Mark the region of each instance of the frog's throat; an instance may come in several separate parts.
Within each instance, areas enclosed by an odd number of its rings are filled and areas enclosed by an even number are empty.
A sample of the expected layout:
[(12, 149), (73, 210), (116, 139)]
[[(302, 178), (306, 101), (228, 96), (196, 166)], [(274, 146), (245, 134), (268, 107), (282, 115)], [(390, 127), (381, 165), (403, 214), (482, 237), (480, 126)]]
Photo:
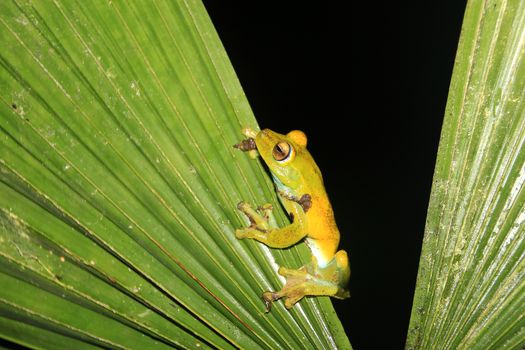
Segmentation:
[(283, 192), (287, 195), (291, 197), (293, 196), (297, 196), (297, 193), (289, 187), (283, 184), (279, 178), (273, 173), (271, 173), (273, 180), (274, 183), (277, 188), (278, 191)]

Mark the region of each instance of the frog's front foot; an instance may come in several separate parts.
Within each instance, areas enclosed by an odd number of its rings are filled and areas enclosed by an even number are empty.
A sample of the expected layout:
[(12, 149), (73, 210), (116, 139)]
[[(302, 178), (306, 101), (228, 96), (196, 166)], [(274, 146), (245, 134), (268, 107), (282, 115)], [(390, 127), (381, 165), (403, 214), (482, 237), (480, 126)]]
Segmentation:
[(246, 215), (250, 223), (249, 227), (242, 229), (236, 229), (235, 234), (238, 239), (247, 238), (254, 238), (254, 237), (265, 233), (272, 228), (270, 222), (271, 222), (270, 218), (271, 214), (273, 208), (271, 204), (265, 204), (257, 208), (256, 210), (251, 207), (248, 203), (242, 201), (238, 203), (237, 208)]
[(258, 153), (257, 150), (257, 146), (255, 140), (255, 138), (257, 134), (257, 132), (250, 128), (245, 128), (242, 130), (242, 134), (248, 138), (243, 140), (242, 140), (238, 143), (233, 145), (233, 147), (245, 152), (248, 152), (249, 156), (253, 159), (257, 158)]

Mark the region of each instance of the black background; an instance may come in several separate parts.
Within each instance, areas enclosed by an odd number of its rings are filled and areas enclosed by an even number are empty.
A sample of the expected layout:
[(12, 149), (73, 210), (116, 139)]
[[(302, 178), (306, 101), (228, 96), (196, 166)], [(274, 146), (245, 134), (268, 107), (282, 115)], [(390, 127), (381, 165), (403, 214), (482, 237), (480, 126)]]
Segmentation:
[(294, 129), (305, 130), (309, 140), (308, 147), (323, 173), (327, 190), (331, 198), (342, 237), (341, 247), (349, 252), (352, 269), (350, 288), (352, 297), (344, 301), (333, 300), (354, 349), (403, 349), (409, 321), (427, 207), (440, 132), (465, 3), (457, 0), (383, 5), (376, 2), (341, 2), (338, 6), (331, 3), (247, 1), (208, 1), (204, 3), (226, 49), (260, 126), (284, 133)]

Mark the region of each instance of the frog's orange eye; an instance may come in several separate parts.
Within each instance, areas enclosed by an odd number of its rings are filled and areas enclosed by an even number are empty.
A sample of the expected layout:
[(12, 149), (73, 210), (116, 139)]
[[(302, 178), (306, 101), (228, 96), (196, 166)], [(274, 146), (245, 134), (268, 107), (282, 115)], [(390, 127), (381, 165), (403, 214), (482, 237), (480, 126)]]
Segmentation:
[(279, 143), (275, 145), (272, 151), (272, 154), (275, 160), (281, 162), (285, 161), (289, 158), (292, 153), (292, 147), (286, 142), (279, 142)]

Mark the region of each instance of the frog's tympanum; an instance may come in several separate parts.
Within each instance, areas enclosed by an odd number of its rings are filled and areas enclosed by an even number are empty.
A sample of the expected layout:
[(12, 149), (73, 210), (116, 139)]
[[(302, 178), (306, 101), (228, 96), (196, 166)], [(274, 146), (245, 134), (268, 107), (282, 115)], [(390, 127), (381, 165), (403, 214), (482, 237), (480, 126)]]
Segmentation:
[(306, 135), (301, 131), (295, 130), (283, 135), (267, 129), (257, 132), (247, 128), (243, 133), (249, 138), (234, 146), (244, 151), (258, 152), (270, 170), (281, 202), (291, 220), (291, 224), (281, 228), (272, 225), (271, 215), (272, 207), (269, 203), (255, 209), (245, 202), (238, 203), (238, 209), (246, 215), (250, 223), (249, 227), (236, 230), (236, 237), (240, 239), (248, 238), (256, 240), (272, 248), (284, 248), (289, 247), (304, 239), (311, 251), (312, 261), (297, 270), (279, 267), (278, 273), (286, 278), (286, 284), (279, 292), (268, 291), (263, 293), (262, 297), (266, 304), (266, 312), (270, 310), (273, 301), (284, 297), (285, 307), (289, 309), (305, 296), (330, 296), (342, 299), (350, 296), (346, 287), (350, 274), (350, 268), (346, 251), (338, 249), (340, 234), (334, 218), (333, 211), (324, 187), (321, 172), (306, 148), (307, 140)]

